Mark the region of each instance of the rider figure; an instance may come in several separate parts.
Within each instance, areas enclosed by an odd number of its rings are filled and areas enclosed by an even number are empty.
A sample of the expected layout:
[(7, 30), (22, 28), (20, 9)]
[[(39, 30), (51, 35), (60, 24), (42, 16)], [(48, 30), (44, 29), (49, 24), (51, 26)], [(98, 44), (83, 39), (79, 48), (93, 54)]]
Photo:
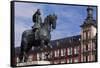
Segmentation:
[(34, 23), (33, 27), (32, 25), (33, 30), (35, 33), (35, 38), (36, 40), (39, 39), (38, 34), (39, 30), (41, 27), (42, 20), (40, 15), (41, 15), (40, 9), (37, 9), (37, 10), (34, 14), (32, 19)]

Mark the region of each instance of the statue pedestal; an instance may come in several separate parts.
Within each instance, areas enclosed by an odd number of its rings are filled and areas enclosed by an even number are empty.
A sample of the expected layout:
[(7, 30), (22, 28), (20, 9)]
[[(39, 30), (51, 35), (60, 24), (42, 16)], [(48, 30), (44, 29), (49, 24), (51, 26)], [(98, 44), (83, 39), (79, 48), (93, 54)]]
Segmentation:
[(17, 63), (16, 66), (21, 66), (34, 65), (41, 65), (50, 64), (50, 61), (34, 61), (30, 62), (26, 62), (22, 63)]

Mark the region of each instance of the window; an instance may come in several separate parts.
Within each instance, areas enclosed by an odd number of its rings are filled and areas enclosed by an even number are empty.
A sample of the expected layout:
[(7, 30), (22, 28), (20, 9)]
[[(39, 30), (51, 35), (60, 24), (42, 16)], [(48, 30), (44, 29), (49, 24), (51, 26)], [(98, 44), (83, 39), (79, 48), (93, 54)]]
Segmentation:
[(83, 62), (83, 55), (81, 55), (81, 62)]
[(56, 60), (55, 62), (54, 60), (54, 64), (57, 64)]
[(47, 52), (44, 52), (44, 59), (46, 59), (46, 56)]
[(93, 43), (92, 48), (94, 50), (96, 50), (96, 46), (95, 43)]
[(82, 41), (83, 39), (83, 37), (84, 35), (82, 31), (81, 36)]
[(67, 59), (67, 63), (72, 63), (72, 58), (68, 58), (70, 59)]
[(86, 39), (88, 39), (88, 32), (86, 32)]
[(90, 32), (91, 31), (87, 30), (83, 32), (83, 36), (84, 40), (87, 39), (89, 39), (91, 35), (90, 36)]
[(56, 60), (55, 59), (54, 64), (58, 64), (59, 62), (60, 61)]
[(91, 49), (91, 44), (89, 42), (88, 47), (89, 52)]
[(62, 48), (61, 51), (61, 56), (64, 56), (64, 52)]
[(37, 53), (37, 60), (39, 60), (39, 53)]
[(83, 62), (86, 62), (86, 56), (83, 56)]
[(96, 61), (96, 56), (94, 55), (92, 55), (92, 60), (90, 61)]
[(42, 53), (42, 60), (44, 60), (44, 56), (45, 56), (43, 52)]
[(64, 56), (66, 56), (66, 47), (64, 50)]
[(90, 37), (91, 36), (89, 30), (88, 32), (88, 40)]
[(66, 49), (61, 49), (61, 56), (65, 56), (66, 54)]
[(74, 49), (74, 54), (78, 54), (79, 53), (79, 49), (80, 48), (76, 47)]
[(55, 57), (59, 57), (59, 49), (57, 50), (55, 50)]
[(68, 48), (67, 51), (68, 55), (70, 55), (70, 48)]
[(42, 53), (39, 53), (39, 60), (43, 59), (42, 58)]
[(61, 59), (61, 63), (66, 63), (66, 60), (64, 58), (62, 61)]
[(77, 54), (77, 48), (75, 46), (74, 50), (74, 54)]
[(57, 51), (57, 57), (59, 57), (59, 48)]
[(19, 57), (17, 57), (16, 60), (17, 64), (19, 61)]
[(88, 55), (88, 61), (90, 61), (90, 59), (91, 55)]
[(86, 51), (88, 51), (88, 44), (86, 44)]
[(67, 49), (68, 55), (72, 55), (72, 48), (69, 48)]
[(50, 57), (51, 59), (53, 55), (53, 51), (51, 51), (50, 53)]
[(83, 46), (85, 45), (81, 44), (81, 51), (83, 54)]
[(79, 62), (77, 61), (79, 60), (77, 56), (74, 60), (74, 62)]
[(83, 38), (85, 41), (86, 37), (86, 32), (84, 32), (83, 34)]
[(55, 49), (55, 57), (57, 57), (57, 51)]
[(86, 45), (84, 45), (84, 52), (86, 52)]

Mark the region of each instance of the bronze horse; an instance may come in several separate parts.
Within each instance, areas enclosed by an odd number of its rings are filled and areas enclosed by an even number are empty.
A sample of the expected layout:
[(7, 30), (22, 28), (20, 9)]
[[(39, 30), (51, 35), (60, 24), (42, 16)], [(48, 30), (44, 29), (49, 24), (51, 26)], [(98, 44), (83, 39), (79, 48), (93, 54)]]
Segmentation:
[(20, 62), (26, 62), (27, 60), (27, 54), (32, 47), (32, 46), (41, 48), (42, 50), (44, 46), (48, 46), (46, 47), (51, 48), (50, 44), (51, 34), (50, 35), (51, 30), (56, 28), (56, 24), (57, 16), (55, 14), (51, 14), (49, 15), (44, 19), (44, 23), (41, 24), (41, 27), (39, 31), (39, 36), (38, 34), (39, 38), (38, 40), (35, 40), (35, 36), (33, 35), (35, 35), (33, 31), (32, 32), (32, 28), (31, 30), (27, 30), (22, 33), (21, 46), (19, 60), (20, 58)]

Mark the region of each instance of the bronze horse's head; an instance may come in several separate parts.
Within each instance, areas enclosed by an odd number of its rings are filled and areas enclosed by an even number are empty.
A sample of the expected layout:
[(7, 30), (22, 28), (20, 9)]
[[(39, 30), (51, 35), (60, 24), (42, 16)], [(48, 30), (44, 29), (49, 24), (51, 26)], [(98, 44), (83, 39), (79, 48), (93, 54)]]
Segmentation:
[(51, 30), (52, 29), (56, 29), (56, 25), (57, 15), (53, 13), (53, 14), (48, 15), (45, 19), (43, 24), (47, 26), (45, 27), (47, 27)]
[(53, 30), (54, 28), (55, 30), (56, 26), (57, 15), (53, 13), (54, 14), (49, 15), (50, 17), (50, 22), (52, 26)]

